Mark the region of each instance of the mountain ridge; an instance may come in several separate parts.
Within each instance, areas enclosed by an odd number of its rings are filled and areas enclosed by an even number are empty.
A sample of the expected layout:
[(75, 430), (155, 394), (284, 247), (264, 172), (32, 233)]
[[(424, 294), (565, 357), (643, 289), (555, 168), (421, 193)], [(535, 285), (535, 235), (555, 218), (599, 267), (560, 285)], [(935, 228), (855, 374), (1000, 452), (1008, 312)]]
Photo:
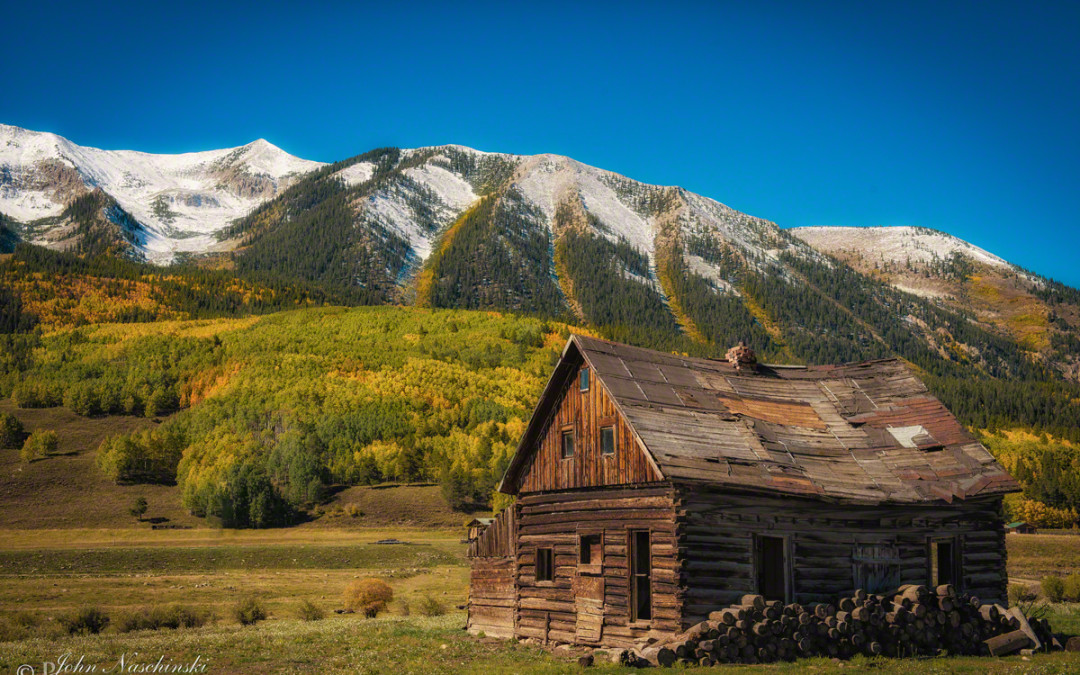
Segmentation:
[[(955, 376), (966, 368), (994, 377), (1030, 377), (1041, 367), (1074, 380), (1080, 376), (1080, 301), (1076, 291), (1036, 276), (950, 235), (913, 228), (871, 228), (855, 231), (808, 228), (788, 230), (679, 187), (651, 185), (556, 154), (522, 155), (483, 152), (455, 144), (414, 149), (380, 148), (329, 165), (281, 155), (270, 143), (256, 143), (183, 160), (154, 160), (226, 181), (232, 195), (244, 195), (251, 210), (236, 218), (201, 226), (193, 235), (180, 220), (175, 237), (206, 264), (229, 268), (239, 276), (315, 285), (365, 304), (419, 304), (432, 307), (508, 310), (576, 321), (615, 339), (678, 351), (717, 352), (743, 339), (767, 359), (813, 363), (857, 360), (899, 353), (930, 372)], [(132, 205), (104, 192), (99, 210), (37, 220), (20, 228), (32, 240), (89, 254), (105, 252), (138, 259), (168, 226), (175, 199), (156, 211), (152, 227), (144, 224), (145, 203)], [(94, 233), (93, 246), (71, 242), (72, 234)], [(60, 171), (53, 185), (59, 192), (72, 178)], [(49, 229), (70, 235), (48, 241)], [(163, 192), (146, 189), (138, 194), (158, 198)], [(854, 251), (843, 247), (854, 238), (861, 243)]]
[(207, 236), (287, 187), (297, 176), (323, 165), (291, 156), (263, 139), (233, 148), (168, 155), (126, 150), (104, 150), (78, 145), (55, 134), (0, 124), (0, 212), (30, 227), (34, 242), (59, 247), (49, 236), (48, 223), (35, 228), (33, 224), (61, 216), (71, 200), (99, 188), (115, 201), (143, 227), (146, 241), (135, 254), (150, 261), (169, 264), (178, 252), (204, 253), (214, 240)]

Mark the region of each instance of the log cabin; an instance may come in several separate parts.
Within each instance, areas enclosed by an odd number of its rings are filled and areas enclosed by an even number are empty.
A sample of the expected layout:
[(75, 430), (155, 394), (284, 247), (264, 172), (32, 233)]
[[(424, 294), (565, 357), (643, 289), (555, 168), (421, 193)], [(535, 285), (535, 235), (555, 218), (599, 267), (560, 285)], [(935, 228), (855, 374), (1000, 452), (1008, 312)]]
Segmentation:
[(826, 602), (858, 587), (874, 593), (906, 584), (952, 584), (987, 601), (1005, 601), (1007, 580), (1002, 497), (1019, 486), (901, 360), (894, 359), (832, 366), (759, 365), (750, 349), (739, 345), (722, 360), (679, 356), (576, 335), (569, 338), (498, 489), (516, 498), (468, 548), (471, 568), (468, 626), (471, 633), (609, 647), (632, 647), (674, 635), (752, 592), (786, 602)]

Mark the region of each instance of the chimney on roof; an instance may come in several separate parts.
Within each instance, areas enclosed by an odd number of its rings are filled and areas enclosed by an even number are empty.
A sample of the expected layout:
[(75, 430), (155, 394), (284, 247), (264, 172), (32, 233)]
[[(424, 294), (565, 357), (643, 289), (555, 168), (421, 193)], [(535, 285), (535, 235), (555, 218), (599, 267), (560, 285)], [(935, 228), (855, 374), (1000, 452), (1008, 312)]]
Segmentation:
[(738, 345), (728, 350), (726, 354), (726, 360), (734, 366), (738, 370), (745, 366), (753, 367), (757, 363), (756, 356), (753, 350), (746, 345), (744, 341), (740, 341)]

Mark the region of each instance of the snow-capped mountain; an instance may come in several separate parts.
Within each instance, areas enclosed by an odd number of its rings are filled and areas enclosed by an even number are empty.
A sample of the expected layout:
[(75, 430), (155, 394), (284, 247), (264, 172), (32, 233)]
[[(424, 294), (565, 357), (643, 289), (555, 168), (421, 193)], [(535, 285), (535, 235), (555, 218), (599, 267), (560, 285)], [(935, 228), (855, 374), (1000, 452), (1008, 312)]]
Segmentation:
[(949, 235), (920, 228), (800, 228), (792, 232), (678, 187), (651, 185), (562, 156), (489, 153), (454, 145), (411, 149), (382, 148), (328, 166), (295, 158), (263, 141), (232, 149), (172, 156), (83, 148), (53, 135), (0, 126), (0, 211), (24, 240), (87, 253), (119, 253), (164, 264), (180, 253), (226, 255), (236, 275), (333, 290), (338, 301), (523, 311), (588, 324), (609, 337), (681, 351), (717, 352), (743, 339), (766, 359), (830, 363), (900, 354), (929, 368), (931, 358), (1004, 376), (1031, 367), (1031, 353), (1071, 377), (1080, 377), (1080, 305), (1075, 291), (1032, 275), (981, 249)]
[[(323, 164), (294, 157), (262, 139), (236, 148), (170, 155), (104, 150), (81, 146), (59, 136), (0, 124), (0, 213), (30, 227), (31, 241), (46, 244), (59, 241), (52, 230), (61, 224), (40, 220), (59, 217), (72, 199), (98, 188), (112, 199), (143, 228), (138, 239), (139, 252), (152, 262), (169, 263), (177, 252), (204, 253), (216, 246), (215, 232), (275, 196), (302, 175)], [(32, 227), (36, 220), (43, 226)]]

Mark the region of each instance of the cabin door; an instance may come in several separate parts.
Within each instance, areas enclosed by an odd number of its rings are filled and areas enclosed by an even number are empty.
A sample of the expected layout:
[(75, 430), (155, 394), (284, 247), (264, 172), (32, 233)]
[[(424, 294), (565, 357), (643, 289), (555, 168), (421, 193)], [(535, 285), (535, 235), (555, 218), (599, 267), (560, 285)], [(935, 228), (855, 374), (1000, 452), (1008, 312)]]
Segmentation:
[(576, 636), (578, 644), (596, 644), (600, 642), (603, 622), (604, 596), (604, 577), (580, 574), (575, 577), (574, 589), (576, 614)]

